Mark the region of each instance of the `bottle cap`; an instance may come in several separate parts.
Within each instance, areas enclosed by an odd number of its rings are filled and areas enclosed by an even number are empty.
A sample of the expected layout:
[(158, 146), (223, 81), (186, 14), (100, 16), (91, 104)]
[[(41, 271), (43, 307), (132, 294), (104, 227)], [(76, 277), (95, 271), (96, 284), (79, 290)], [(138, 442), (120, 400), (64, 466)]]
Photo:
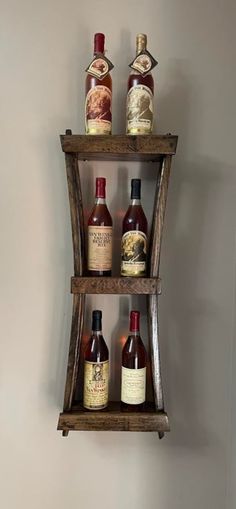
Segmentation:
[(106, 194), (106, 179), (103, 177), (100, 177), (96, 178), (96, 198), (104, 198), (105, 200)]
[(131, 199), (140, 199), (141, 195), (141, 179), (132, 179), (131, 182)]
[(96, 33), (94, 36), (94, 54), (99, 53), (104, 53), (105, 35), (102, 33)]
[(130, 331), (133, 332), (139, 332), (140, 314), (140, 312), (138, 311), (134, 311), (134, 310), (130, 312)]
[(92, 313), (92, 331), (101, 331), (102, 329), (102, 311), (98, 310), (94, 310)]

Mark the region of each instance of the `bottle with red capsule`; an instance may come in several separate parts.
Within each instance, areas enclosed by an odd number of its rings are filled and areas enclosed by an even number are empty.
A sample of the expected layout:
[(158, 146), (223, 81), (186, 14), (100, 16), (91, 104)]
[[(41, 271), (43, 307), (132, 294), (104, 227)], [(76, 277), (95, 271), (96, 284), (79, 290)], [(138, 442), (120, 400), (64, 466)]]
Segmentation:
[(85, 87), (85, 93), (86, 97), (85, 102), (85, 128), (86, 134), (95, 135), (102, 135), (111, 134), (112, 126), (112, 115), (111, 111), (112, 103), (112, 79), (109, 71), (113, 68), (113, 64), (105, 57), (104, 43), (105, 45), (105, 35), (102, 33), (96, 33), (94, 37), (94, 58), (86, 70), (87, 73)]
[(147, 357), (146, 350), (140, 335), (140, 311), (131, 311), (130, 316), (130, 333), (123, 348), (122, 353), (121, 391), (121, 404), (122, 410), (133, 411), (139, 411), (143, 409), (146, 397), (146, 375)]
[(111, 276), (112, 266), (112, 219), (106, 203), (106, 179), (102, 177), (98, 177), (96, 180), (96, 186), (95, 203), (88, 221), (88, 275), (93, 276)]

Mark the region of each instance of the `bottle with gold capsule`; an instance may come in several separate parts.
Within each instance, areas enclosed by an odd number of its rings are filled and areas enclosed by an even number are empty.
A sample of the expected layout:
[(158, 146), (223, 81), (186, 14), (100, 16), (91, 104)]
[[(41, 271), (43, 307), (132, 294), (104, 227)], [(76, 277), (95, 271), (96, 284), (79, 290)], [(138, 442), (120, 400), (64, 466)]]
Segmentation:
[(130, 65), (131, 71), (128, 82), (128, 87), (126, 113), (126, 134), (136, 135), (151, 134), (153, 130), (153, 107), (154, 85), (153, 77), (151, 71), (157, 63), (150, 53), (147, 50), (147, 38), (146, 34), (138, 34), (136, 38), (136, 57)]

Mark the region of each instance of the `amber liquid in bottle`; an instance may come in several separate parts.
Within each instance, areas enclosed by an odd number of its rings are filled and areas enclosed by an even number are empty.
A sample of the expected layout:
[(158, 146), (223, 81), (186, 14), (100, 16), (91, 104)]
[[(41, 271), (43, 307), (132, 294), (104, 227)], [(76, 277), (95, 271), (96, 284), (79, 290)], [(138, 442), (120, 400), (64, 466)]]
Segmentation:
[[(99, 78), (88, 73), (86, 78), (85, 89), (86, 94), (85, 109), (85, 128), (86, 134), (96, 135), (111, 134), (112, 126), (112, 115), (111, 111), (112, 99), (112, 79), (109, 72), (106, 76)], [(105, 35), (101, 33), (97, 33), (94, 37), (94, 56), (98, 56), (98, 60), (95, 65), (103, 69), (104, 63), (99, 57), (100, 55), (104, 54)]]
[(139, 411), (144, 409), (144, 407), (146, 396), (146, 373), (147, 357), (145, 348), (140, 335), (139, 329), (140, 315), (139, 311), (131, 311), (130, 316), (130, 334), (127, 339), (122, 351), (122, 362), (121, 385), (121, 409), (127, 411)]
[(106, 184), (106, 178), (100, 177), (96, 179), (96, 187), (95, 204), (88, 221), (88, 275), (93, 276), (111, 276), (112, 262), (112, 219), (106, 204), (106, 194), (105, 190)]
[[(153, 129), (153, 107), (154, 81), (151, 72), (143, 76), (136, 70), (132, 69), (128, 81), (127, 105), (126, 112), (126, 133), (134, 135), (141, 134), (151, 134)], [(144, 34), (138, 34), (136, 40), (136, 55), (138, 56), (141, 51), (146, 50), (147, 42), (147, 36)]]
[(102, 334), (102, 312), (99, 310), (94, 310), (92, 314), (92, 334), (85, 349), (84, 358), (84, 382), (83, 405), (87, 410), (101, 410), (107, 407), (108, 403), (109, 369), (109, 354), (107, 346)]
[(132, 179), (131, 184), (131, 202), (123, 220), (121, 255), (121, 275), (126, 276), (141, 277), (146, 275), (147, 269), (147, 228), (148, 230), (147, 220), (141, 204), (141, 179)]

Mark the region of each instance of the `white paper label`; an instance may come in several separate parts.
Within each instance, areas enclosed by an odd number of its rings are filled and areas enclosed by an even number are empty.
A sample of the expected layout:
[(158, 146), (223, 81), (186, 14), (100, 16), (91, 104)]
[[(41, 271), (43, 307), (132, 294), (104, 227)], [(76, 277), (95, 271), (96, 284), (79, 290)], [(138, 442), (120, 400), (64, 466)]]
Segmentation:
[(128, 404), (135, 404), (133, 405), (141, 404), (145, 402), (146, 387), (146, 368), (134, 369), (124, 368), (126, 367), (122, 366), (122, 370), (121, 393), (121, 401)]

